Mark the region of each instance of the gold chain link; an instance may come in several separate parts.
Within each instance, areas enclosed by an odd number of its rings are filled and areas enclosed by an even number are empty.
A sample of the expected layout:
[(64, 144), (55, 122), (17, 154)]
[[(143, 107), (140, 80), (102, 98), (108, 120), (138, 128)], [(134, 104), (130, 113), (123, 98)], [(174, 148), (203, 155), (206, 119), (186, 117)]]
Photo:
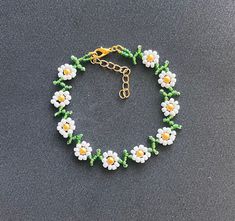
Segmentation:
[[(119, 92), (119, 97), (122, 99), (127, 99), (130, 95), (130, 77), (131, 70), (126, 66), (121, 66), (112, 62), (107, 61), (105, 60), (101, 60), (100, 58), (111, 52), (121, 52), (123, 48), (121, 45), (117, 45), (107, 49), (101, 48), (97, 49), (93, 52), (90, 52), (92, 57), (90, 61), (91, 61), (92, 64), (96, 64), (100, 65), (100, 66), (120, 73), (123, 75), (122, 78), (122, 88)], [(100, 53), (102, 54), (98, 54), (98, 52)]]

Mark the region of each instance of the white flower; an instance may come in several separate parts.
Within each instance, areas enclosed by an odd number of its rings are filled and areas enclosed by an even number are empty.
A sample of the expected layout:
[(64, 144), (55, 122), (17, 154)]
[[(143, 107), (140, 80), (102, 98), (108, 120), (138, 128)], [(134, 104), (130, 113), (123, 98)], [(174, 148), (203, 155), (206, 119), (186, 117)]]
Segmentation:
[(158, 134), (155, 136), (159, 139), (159, 143), (163, 144), (164, 146), (169, 145), (171, 145), (175, 139), (176, 137), (176, 131), (172, 130), (170, 129), (172, 128), (166, 127), (161, 128), (163, 129), (158, 129)]
[(57, 108), (60, 107), (64, 107), (70, 103), (71, 97), (69, 91), (61, 91), (63, 90), (59, 91), (55, 92), (55, 93), (50, 102)]
[(119, 161), (119, 157), (118, 157), (117, 153), (114, 152), (109, 150), (109, 151), (103, 153), (103, 160), (102, 158), (103, 167), (108, 169), (109, 170), (116, 170), (120, 165), (118, 161)]
[(143, 53), (143, 58), (142, 56), (143, 64), (145, 64), (146, 67), (150, 67), (152, 68), (156, 65), (154, 64), (158, 64), (159, 62), (159, 56), (157, 52), (158, 51), (146, 50)]
[(70, 118), (65, 119), (63, 118), (58, 124), (57, 129), (61, 135), (65, 138), (67, 138), (69, 134), (73, 134), (73, 130), (74, 131), (76, 127), (75, 126), (75, 122)]
[(59, 74), (58, 72), (58, 77), (63, 79), (64, 80), (70, 80), (76, 76), (76, 73), (77, 71), (72, 65), (66, 64), (63, 65), (58, 68)]
[(158, 82), (161, 86), (166, 88), (173, 87), (175, 85), (176, 81), (176, 76), (175, 74), (170, 72), (171, 71), (164, 72), (166, 71), (162, 71), (160, 75), (159, 76)]
[(136, 146), (131, 150), (132, 158), (132, 159), (138, 163), (143, 163), (152, 155), (150, 154), (152, 153), (148, 152), (148, 148), (143, 145), (138, 145), (140, 146)]
[(172, 97), (171, 99), (161, 103), (162, 109), (161, 109), (165, 116), (176, 116), (174, 115), (178, 114), (180, 108), (180, 104), (179, 106), (178, 101), (175, 101)]
[(79, 160), (87, 160), (88, 156), (90, 156), (92, 151), (92, 147), (90, 147), (90, 144), (85, 141), (82, 141), (82, 143), (76, 145), (76, 148), (74, 148), (75, 156), (78, 157)]

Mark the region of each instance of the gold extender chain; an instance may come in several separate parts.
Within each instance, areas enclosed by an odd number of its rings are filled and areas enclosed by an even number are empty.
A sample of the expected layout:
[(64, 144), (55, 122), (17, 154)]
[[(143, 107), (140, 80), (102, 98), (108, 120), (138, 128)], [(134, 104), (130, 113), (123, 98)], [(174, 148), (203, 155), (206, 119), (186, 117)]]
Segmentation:
[(123, 47), (119, 45), (115, 46), (114, 46), (108, 49), (102, 48), (97, 49), (93, 52), (91, 52), (92, 56), (91, 63), (93, 64), (97, 64), (108, 69), (121, 73), (123, 75), (122, 78), (122, 88), (119, 92), (119, 97), (122, 99), (127, 99), (130, 95), (130, 77), (131, 69), (126, 66), (121, 66), (112, 62), (109, 62), (105, 60), (101, 60), (100, 58), (108, 54), (108, 53), (118, 51), (122, 49)]

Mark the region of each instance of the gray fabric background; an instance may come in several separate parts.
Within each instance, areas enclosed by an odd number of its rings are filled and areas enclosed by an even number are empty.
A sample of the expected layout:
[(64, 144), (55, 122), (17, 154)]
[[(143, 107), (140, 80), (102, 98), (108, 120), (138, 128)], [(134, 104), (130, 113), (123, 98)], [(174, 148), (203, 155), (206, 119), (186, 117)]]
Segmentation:
[[(23, 220), (105, 220), (212, 221), (235, 221), (234, 130), (234, 82), (235, 60), (234, 47), (234, 1), (198, 1), (194, 0), (186, 1), (103, 1), (49, 1), (45, 0), (31, 1), (9, 1), (0, 1), (0, 71), (1, 81), (0, 92), (1, 96), (0, 129), (0, 220)], [(183, 130), (179, 133), (173, 146), (160, 149), (160, 156), (151, 158), (145, 165), (130, 164), (128, 170), (122, 169), (110, 173), (97, 164), (91, 169), (87, 163), (77, 161), (73, 154), (73, 146), (67, 146), (64, 140), (56, 131), (57, 119), (53, 118), (54, 108), (48, 103), (56, 88), (51, 82), (56, 78), (58, 66), (69, 61), (70, 55), (80, 56), (100, 46), (108, 47), (115, 44), (120, 44), (134, 51), (139, 43), (146, 49), (156, 49), (159, 53), (162, 61), (169, 59), (171, 70), (178, 74), (176, 88), (182, 92), (180, 98), (181, 110), (176, 122), (183, 124)], [(88, 64), (86, 73), (80, 75), (73, 81), (72, 100), (70, 107), (77, 125), (77, 131), (82, 132), (93, 147), (105, 150), (112, 149), (120, 153), (123, 148), (131, 149), (136, 144), (146, 144), (147, 135), (155, 135), (158, 128), (162, 126), (162, 114), (159, 107), (161, 100), (157, 78), (140, 64), (135, 67), (128, 61), (113, 54), (108, 59), (123, 65), (128, 65), (132, 69), (131, 82), (132, 96), (124, 102), (117, 97), (121, 83), (119, 74)]]

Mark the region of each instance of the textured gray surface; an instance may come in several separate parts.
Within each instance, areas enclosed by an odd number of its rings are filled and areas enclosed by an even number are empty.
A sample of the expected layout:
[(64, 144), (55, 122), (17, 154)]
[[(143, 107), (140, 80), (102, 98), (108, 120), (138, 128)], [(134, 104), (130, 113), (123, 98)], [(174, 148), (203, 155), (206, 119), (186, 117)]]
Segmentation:
[[(1, 79), (0, 146), (0, 220), (103, 220), (216, 221), (235, 221), (234, 154), (234, 82), (234, 12), (234, 1), (90, 1), (9, 1), (0, 1), (0, 73)], [(171, 148), (160, 148), (160, 155), (150, 160), (144, 165), (130, 164), (128, 170), (120, 169), (110, 174), (98, 165), (91, 168), (85, 163), (79, 163), (73, 155), (72, 146), (68, 147), (56, 131), (57, 120), (53, 118), (54, 109), (50, 106), (49, 101), (56, 88), (51, 83), (56, 77), (56, 67), (68, 61), (71, 54), (79, 56), (102, 45), (108, 47), (114, 44), (121, 44), (133, 50), (141, 43), (145, 49), (152, 48), (157, 49), (162, 59), (170, 60), (171, 68), (178, 76), (176, 88), (183, 92), (180, 98), (181, 110), (177, 119), (184, 127)], [(159, 108), (161, 102), (156, 79), (151, 72), (139, 65), (132, 67), (131, 85), (132, 95), (128, 101), (118, 100), (117, 94), (120, 88), (120, 75), (88, 64), (86, 73), (80, 76), (72, 83), (74, 87), (72, 91), (73, 99), (70, 107), (73, 111), (78, 130), (85, 134), (85, 140), (90, 141), (93, 146), (100, 147), (104, 150), (111, 148), (119, 152), (125, 147), (129, 149), (136, 144), (145, 143), (147, 135), (154, 135), (161, 124), (162, 115)], [(112, 60), (122, 64), (128, 64), (124, 59), (111, 56)]]

